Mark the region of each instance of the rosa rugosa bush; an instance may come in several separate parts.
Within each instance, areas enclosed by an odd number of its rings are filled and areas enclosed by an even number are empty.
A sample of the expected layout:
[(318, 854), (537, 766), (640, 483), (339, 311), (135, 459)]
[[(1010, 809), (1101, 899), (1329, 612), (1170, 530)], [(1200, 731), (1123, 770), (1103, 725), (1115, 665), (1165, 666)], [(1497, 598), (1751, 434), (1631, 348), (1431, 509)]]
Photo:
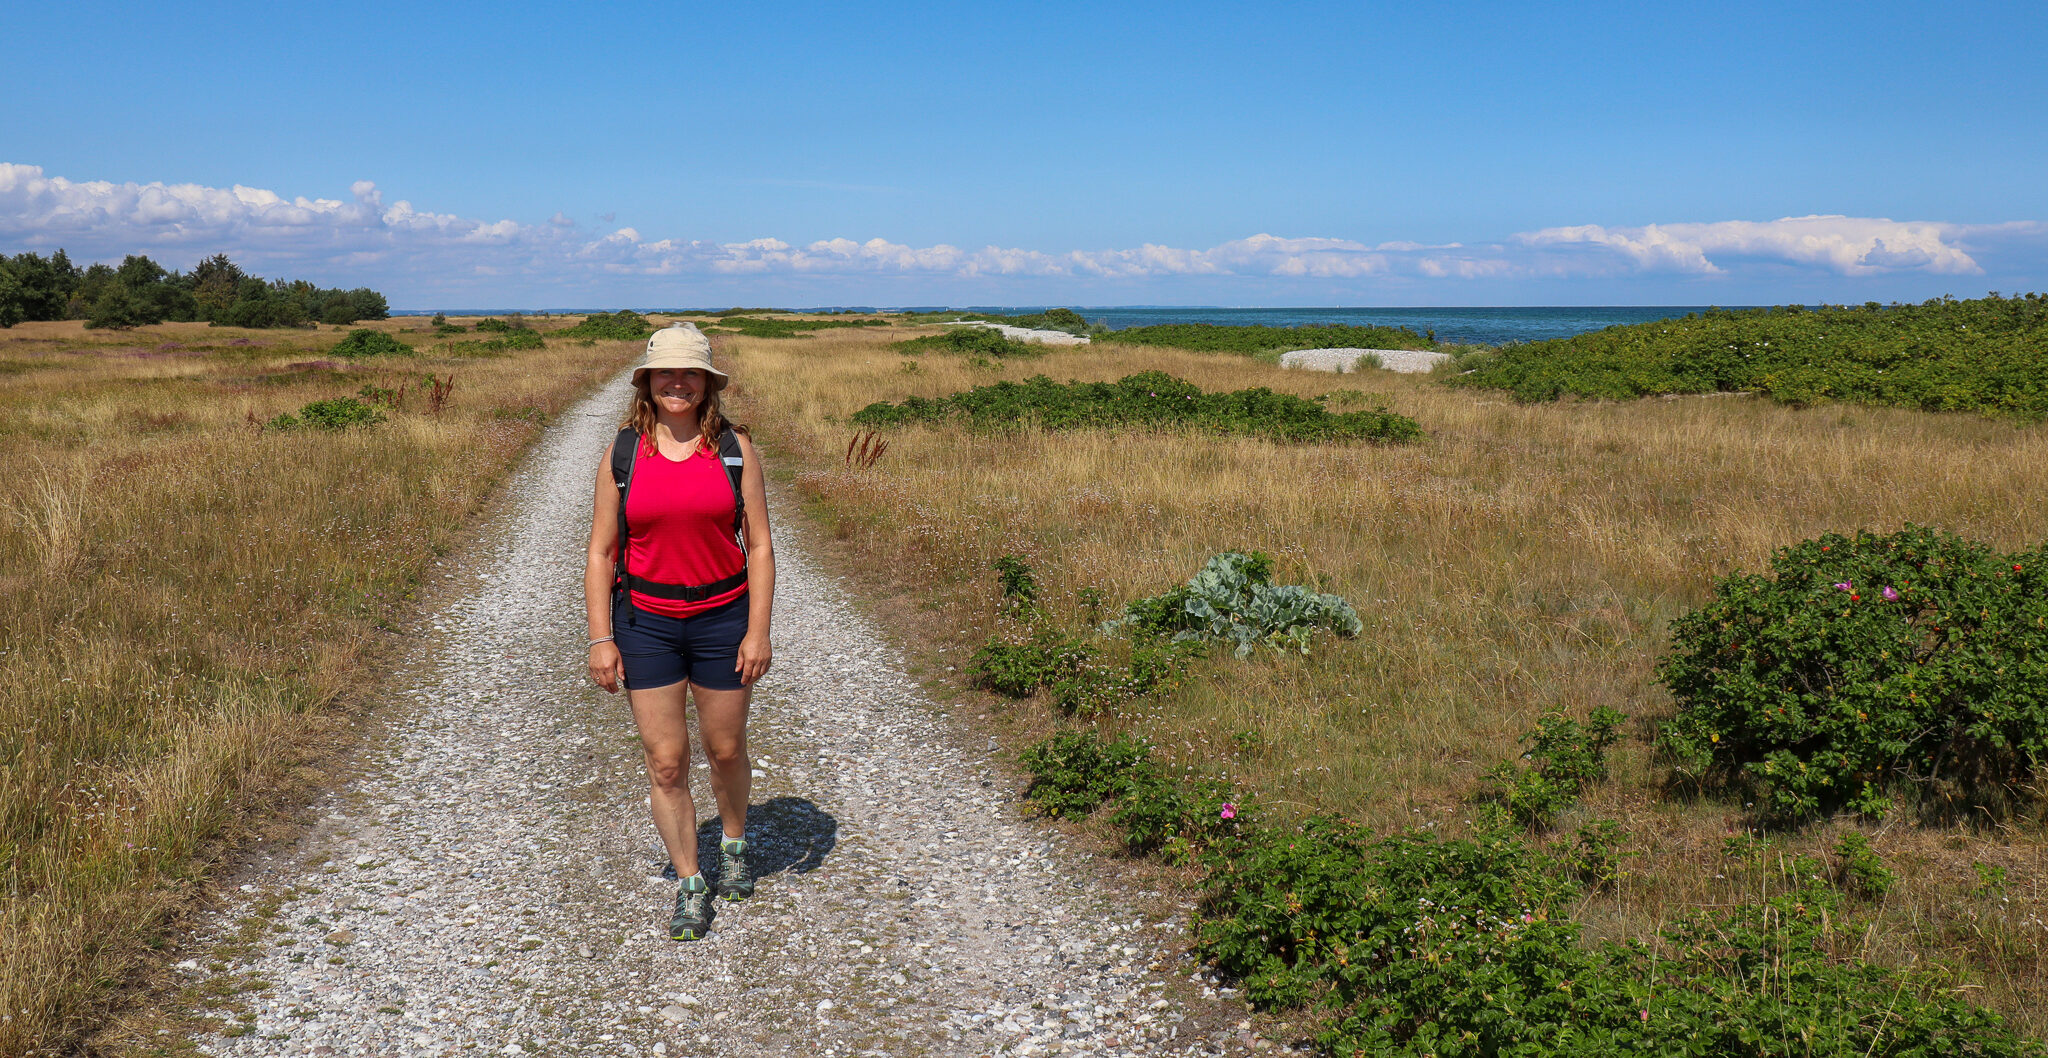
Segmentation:
[(1768, 815), (1786, 823), (1845, 808), (1876, 815), (1889, 805), (1888, 790), (1902, 782), (1918, 783), (1939, 801), (1979, 800), (2027, 781), (2048, 750), (2048, 547), (2010, 555), (1954, 535), (1912, 525), (1891, 534), (1826, 535), (1776, 552), (1769, 575), (1732, 574), (1717, 581), (1712, 602), (1672, 623), (1673, 648), (1657, 671), (1681, 707), (1660, 738), (1680, 769), (1712, 782), (1752, 785)]

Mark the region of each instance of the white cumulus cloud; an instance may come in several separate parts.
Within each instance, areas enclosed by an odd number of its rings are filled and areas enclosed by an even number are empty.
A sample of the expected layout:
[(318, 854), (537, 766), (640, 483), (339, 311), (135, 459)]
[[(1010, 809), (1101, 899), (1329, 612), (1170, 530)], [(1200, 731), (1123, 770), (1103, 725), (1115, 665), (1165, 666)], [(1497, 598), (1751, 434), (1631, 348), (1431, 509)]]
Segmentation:
[(1622, 226), (1583, 224), (1512, 234), (1494, 243), (1363, 242), (1345, 238), (1257, 234), (1201, 249), (1148, 243), (1134, 247), (1054, 251), (989, 245), (974, 249), (943, 243), (920, 247), (879, 238), (836, 237), (797, 243), (770, 236), (729, 243), (646, 235), (632, 226), (591, 233), (561, 210), (538, 223), (470, 218), (393, 201), (371, 180), (353, 182), (347, 198), (310, 198), (243, 186), (73, 181), (32, 165), (0, 163), (0, 249), (68, 250), (83, 261), (147, 252), (172, 268), (223, 251), (249, 266), (334, 282), (349, 278), (391, 289), (500, 289), (469, 277), (523, 277), (527, 286), (600, 287), (622, 277), (819, 280), (831, 277), (899, 277), (958, 280), (1016, 279), (1146, 283), (1164, 292), (1178, 282), (1258, 280), (1274, 291), (1295, 283), (1365, 292), (1382, 282), (1417, 284), (1642, 276), (1725, 277), (1763, 263), (1823, 276), (1982, 275), (1984, 252), (2039, 261), (2048, 245), (2048, 225), (2035, 221), (1974, 225), (1833, 215)]
[(1723, 272), (1730, 259), (1755, 259), (1814, 267), (1849, 277), (1901, 270), (1958, 275), (1979, 275), (1984, 271), (1959, 242), (1963, 226), (1933, 222), (1908, 222), (1837, 215), (1811, 215), (1758, 222), (1738, 220), (1612, 228), (1594, 225), (1549, 228), (1516, 236), (1517, 243), (1534, 248), (1582, 247), (1604, 250), (1620, 261), (1646, 271), (1711, 274)]

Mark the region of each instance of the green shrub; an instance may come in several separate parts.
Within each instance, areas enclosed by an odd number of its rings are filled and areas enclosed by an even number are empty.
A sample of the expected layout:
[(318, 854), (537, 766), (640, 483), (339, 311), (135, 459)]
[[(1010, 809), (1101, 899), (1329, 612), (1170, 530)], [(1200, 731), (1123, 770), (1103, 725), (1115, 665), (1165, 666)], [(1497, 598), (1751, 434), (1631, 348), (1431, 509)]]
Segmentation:
[(974, 320), (1032, 329), (1061, 331), (1079, 336), (1090, 334), (1091, 326), (1079, 313), (1067, 308), (1053, 308), (1041, 313), (1016, 315), (947, 312), (931, 314), (934, 320)]
[(1001, 359), (1040, 356), (1046, 352), (1045, 346), (1009, 337), (996, 329), (973, 326), (956, 326), (936, 335), (927, 335), (892, 343), (891, 349), (915, 355), (927, 352), (938, 352), (989, 356)]
[(1813, 312), (1798, 306), (1738, 311), (1714, 310), (1680, 319), (1619, 326), (1568, 338), (1514, 345), (1458, 360), (1452, 384), (1508, 390), (1519, 400), (1552, 400), (1564, 395), (1627, 400), (1651, 394), (1747, 391), (1795, 405), (1841, 402), (1942, 410), (1976, 410), (2038, 418), (2048, 413), (2048, 296), (2033, 294), (2004, 298), (1994, 295), (1980, 300), (1939, 299), (1916, 305), (1825, 307)]
[(1100, 340), (1129, 344), (1176, 347), (1190, 350), (1273, 356), (1286, 351), (1325, 348), (1372, 348), (1431, 349), (1436, 342), (1405, 327), (1310, 325), (1290, 327), (1214, 325), (1197, 323), (1134, 327), (1101, 335)]
[(107, 288), (92, 304), (85, 326), (89, 328), (124, 329), (163, 322), (164, 317), (148, 303), (137, 297), (126, 286), (114, 285)]
[(521, 326), (507, 329), (494, 338), (474, 343), (465, 343), (479, 349), (493, 352), (544, 348), (545, 342), (542, 335), (533, 329)]
[(1219, 433), (1255, 436), (1282, 442), (1346, 441), (1403, 442), (1420, 438), (1421, 430), (1413, 420), (1380, 408), (1334, 414), (1316, 402), (1260, 388), (1213, 394), (1163, 372), (1146, 372), (1111, 382), (1057, 384), (1041, 375), (1020, 384), (1003, 381), (937, 399), (910, 397), (900, 403), (876, 402), (851, 416), (854, 425), (870, 428), (961, 422), (978, 430), (1007, 430), (1032, 422), (1046, 429), (1191, 428)]
[(1100, 650), (1050, 629), (1043, 629), (1025, 641), (1012, 643), (993, 638), (977, 649), (966, 670), (973, 685), (1013, 699), (1028, 697), (1041, 689), (1076, 680), (1087, 681), (1101, 656)]
[(747, 317), (728, 317), (720, 321), (717, 329), (733, 331), (747, 337), (764, 338), (787, 338), (804, 337), (818, 330), (853, 327), (889, 326), (887, 321), (871, 319), (854, 320), (774, 319)]
[(1007, 604), (1015, 608), (1035, 609), (1038, 592), (1036, 581), (1030, 566), (1014, 555), (1002, 555), (992, 565), (998, 575), (998, 584), (1001, 595)]
[(303, 405), (297, 416), (287, 413), (282, 413), (265, 424), (267, 428), (282, 430), (309, 429), (341, 430), (356, 426), (371, 426), (385, 421), (385, 417), (371, 405), (355, 397), (341, 397), (311, 402)]
[(1316, 1042), (1333, 1054), (1474, 1056), (1749, 1055), (2016, 1055), (2037, 1053), (1995, 1014), (1959, 999), (1935, 977), (1897, 972), (1838, 956), (1857, 939), (1834, 891), (1809, 882), (1766, 902), (1693, 916), (1662, 932), (1655, 947), (1609, 942), (1587, 947), (1579, 926), (1561, 914), (1580, 892), (1563, 865), (1508, 834), (1461, 840), (1418, 831), (1380, 840), (1351, 824), (1319, 815), (1290, 830), (1256, 830), (1213, 851), (1196, 928), (1198, 953), (1244, 985), (1249, 999), (1265, 1008), (1317, 1005), (1325, 1014)]
[(1157, 768), (1150, 760), (1150, 747), (1126, 736), (1106, 742), (1090, 730), (1062, 731), (1028, 748), (1019, 759), (1032, 779), (1023, 796), (1039, 813), (1056, 818), (1079, 818), (1090, 814), (1120, 792), (1133, 772)]
[[(494, 338), (452, 343), (436, 348), (453, 356), (492, 356), (513, 350), (545, 348), (545, 340), (540, 333), (528, 327), (507, 325), (485, 332), (494, 334)], [(479, 331), (487, 330), (479, 324)]]
[(652, 333), (653, 327), (642, 314), (626, 309), (622, 309), (612, 313), (598, 313), (587, 317), (575, 326), (559, 332), (560, 336), (601, 340), (643, 340)]
[(514, 325), (503, 320), (495, 318), (486, 318), (475, 322), (474, 329), (480, 333), (504, 333), (514, 329)]
[(1606, 777), (1606, 752), (1615, 740), (1617, 728), (1626, 716), (1610, 708), (1600, 707), (1583, 725), (1561, 712), (1546, 713), (1537, 721), (1537, 728), (1522, 740), (1531, 747), (1522, 756), (1531, 765), (1523, 768), (1506, 761), (1489, 770), (1483, 781), (1481, 801), (1500, 813), (1503, 822), (1527, 829), (1547, 829), (1559, 813), (1576, 804), (1586, 785)]
[(1672, 622), (1673, 649), (1657, 670), (1680, 707), (1660, 739), (1682, 772), (1716, 783), (1738, 783), (1760, 791), (1770, 817), (1789, 822), (1844, 808), (1878, 816), (1888, 807), (1887, 788), (1905, 779), (1932, 793), (1932, 804), (1988, 804), (2025, 784), (2048, 749), (2048, 548), (2008, 555), (1952, 535), (1912, 525), (1892, 534), (1825, 535), (1776, 552), (1769, 576), (1734, 573), (1717, 581), (1709, 604)]
[(1571, 877), (1592, 890), (1605, 891), (1613, 889), (1622, 875), (1621, 862), (1623, 858), (1639, 854), (1625, 851), (1621, 847), (1625, 837), (1618, 822), (1610, 819), (1600, 819), (1584, 824), (1577, 829), (1572, 843), (1553, 846), (1552, 852)]
[(358, 329), (352, 331), (333, 347), (330, 354), (345, 359), (356, 359), (374, 356), (391, 355), (415, 355), (414, 349), (388, 334), (368, 329)]
[(1314, 634), (1323, 630), (1348, 638), (1361, 633), (1363, 626), (1354, 609), (1341, 596), (1317, 592), (1300, 585), (1272, 585), (1272, 561), (1262, 553), (1225, 552), (1212, 557), (1187, 584), (1162, 595), (1130, 602), (1123, 616), (1102, 624), (1102, 632), (1127, 631), (1177, 642), (1223, 642), (1232, 644), (1237, 657), (1247, 657), (1259, 646), (1308, 652)]
[(1838, 862), (1834, 875), (1835, 883), (1846, 892), (1867, 899), (1881, 899), (1896, 885), (1897, 875), (1886, 867), (1866, 836), (1859, 832), (1850, 831), (1843, 834), (1833, 849)]
[(1122, 831), (1126, 849), (1133, 854), (1156, 852), (1170, 863), (1184, 863), (1224, 841), (1251, 822), (1233, 801), (1229, 787), (1214, 778), (1203, 778), (1190, 783), (1177, 782), (1149, 760), (1146, 766), (1131, 769), (1116, 798), (1109, 821)]

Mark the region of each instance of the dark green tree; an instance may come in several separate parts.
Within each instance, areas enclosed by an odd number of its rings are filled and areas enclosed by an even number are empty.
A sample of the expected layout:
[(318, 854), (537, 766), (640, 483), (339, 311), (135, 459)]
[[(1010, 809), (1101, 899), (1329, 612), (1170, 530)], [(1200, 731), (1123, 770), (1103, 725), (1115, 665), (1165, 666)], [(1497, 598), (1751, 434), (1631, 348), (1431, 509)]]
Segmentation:
[(217, 254), (196, 264), (188, 275), (192, 293), (202, 316), (209, 320), (220, 320), (234, 303), (239, 284), (248, 276), (224, 254)]
[(14, 278), (12, 270), (7, 261), (0, 260), (0, 328), (9, 328), (27, 319), (20, 285)]

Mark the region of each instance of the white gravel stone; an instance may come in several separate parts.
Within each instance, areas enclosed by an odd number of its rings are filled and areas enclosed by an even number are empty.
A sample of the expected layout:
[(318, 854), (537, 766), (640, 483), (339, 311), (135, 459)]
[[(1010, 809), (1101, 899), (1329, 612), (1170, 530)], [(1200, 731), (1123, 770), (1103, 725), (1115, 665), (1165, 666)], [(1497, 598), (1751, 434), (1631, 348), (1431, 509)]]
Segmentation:
[(1378, 356), (1384, 369), (1404, 373), (1422, 373), (1430, 371), (1436, 364), (1449, 358), (1447, 353), (1418, 350), (1344, 348), (1328, 348), (1284, 352), (1280, 358), (1281, 366), (1337, 372), (1357, 371), (1357, 360), (1368, 353)]
[(968, 321), (945, 324), (949, 326), (971, 326), (997, 330), (1007, 337), (1022, 341), (1050, 345), (1079, 345), (1090, 344), (1091, 339), (1087, 336), (1056, 330), (1036, 329), (979, 321)]
[[(1235, 1028), (1243, 1003), (1198, 999), (1163, 970), (1188, 944), (1177, 920), (1136, 927), (1140, 904), (1108, 883), (1104, 866), (1017, 811), (1015, 775), (989, 761), (984, 742), (926, 699), (893, 648), (791, 530), (798, 505), (777, 495), (775, 667), (757, 686), (749, 733), (754, 754), (777, 763), (754, 783), (749, 848), (760, 878), (753, 900), (718, 904), (709, 939), (680, 945), (666, 939), (676, 887), (655, 877), (664, 857), (648, 816), (643, 762), (625, 699), (596, 690), (586, 676), (581, 580), (593, 465), (615, 429), (626, 378), (561, 417), (507, 489), (447, 603), (418, 622), (356, 779), (314, 805), (317, 826), (246, 868), (237, 901), (212, 913), (201, 937), (222, 943), (273, 898), (274, 947), (223, 949), (224, 974), (265, 983), (238, 996), (262, 1032), (194, 1039), (201, 1053), (226, 1056), (574, 1053), (579, 1055), (1026, 1054), (1178, 1055), (1246, 1053)], [(705, 771), (691, 773), (701, 814), (700, 857), (714, 865), (718, 825)], [(1088, 1012), (1062, 1035), (1060, 997), (1072, 995)]]

